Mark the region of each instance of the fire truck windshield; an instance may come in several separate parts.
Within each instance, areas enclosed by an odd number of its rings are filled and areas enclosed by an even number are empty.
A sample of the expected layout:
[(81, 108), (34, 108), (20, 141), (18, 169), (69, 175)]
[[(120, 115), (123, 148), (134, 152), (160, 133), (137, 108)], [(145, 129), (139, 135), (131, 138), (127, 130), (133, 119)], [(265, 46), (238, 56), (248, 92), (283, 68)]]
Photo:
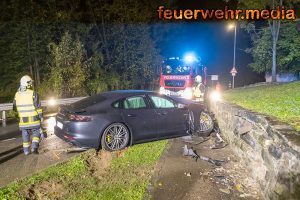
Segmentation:
[(191, 68), (178, 61), (172, 61), (174, 62), (169, 62), (165, 63), (165, 64), (162, 68), (162, 74), (165, 75), (189, 75), (191, 70)]

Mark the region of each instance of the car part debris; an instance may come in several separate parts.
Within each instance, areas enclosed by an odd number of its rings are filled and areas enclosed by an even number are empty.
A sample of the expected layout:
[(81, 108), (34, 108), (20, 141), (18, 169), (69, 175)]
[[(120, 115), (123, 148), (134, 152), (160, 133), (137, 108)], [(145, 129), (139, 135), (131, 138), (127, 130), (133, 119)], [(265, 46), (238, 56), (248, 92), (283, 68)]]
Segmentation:
[(228, 188), (224, 189), (220, 188), (219, 190), (224, 193), (229, 194), (230, 194), (230, 190)]
[(214, 123), (214, 128), (215, 138), (216, 136), (215, 144), (209, 147), (212, 149), (221, 149), (227, 146), (229, 144), (221, 137), (220, 133), (220, 129), (216, 121)]
[(190, 172), (186, 172), (183, 174), (189, 177), (191, 177), (191, 173)]
[(186, 137), (182, 137), (183, 141), (186, 143), (194, 145), (198, 145), (207, 141), (210, 139), (209, 137), (205, 138), (204, 137), (192, 136), (184, 136)]
[(216, 134), (216, 135), (220, 142), (225, 142), (220, 135), (218, 131)]
[(196, 161), (199, 159), (206, 161), (213, 164), (217, 166), (221, 166), (222, 163), (226, 161), (218, 160), (216, 160), (211, 158), (199, 155), (192, 149), (190, 149), (192, 148), (188, 149), (186, 144), (183, 148), (183, 155), (185, 156), (189, 156), (193, 158), (194, 159), (196, 159)]
[(228, 183), (228, 180), (225, 176), (221, 175), (216, 175), (214, 176), (216, 183), (224, 184), (222, 185), (224, 185)]

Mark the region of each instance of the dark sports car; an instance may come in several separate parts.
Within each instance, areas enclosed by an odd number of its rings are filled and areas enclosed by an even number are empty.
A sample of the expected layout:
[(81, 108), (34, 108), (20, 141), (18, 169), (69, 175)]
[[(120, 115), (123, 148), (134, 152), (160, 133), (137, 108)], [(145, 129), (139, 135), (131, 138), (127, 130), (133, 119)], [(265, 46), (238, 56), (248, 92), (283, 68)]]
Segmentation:
[(187, 135), (190, 128), (189, 124), (191, 117), (188, 107), (174, 99), (151, 91), (129, 90), (114, 91), (98, 94), (84, 99), (67, 106), (62, 106), (59, 111), (56, 117), (56, 125), (54, 129), (55, 135), (77, 146), (84, 148), (102, 148), (111, 151), (122, 149), (129, 145), (150, 141)]

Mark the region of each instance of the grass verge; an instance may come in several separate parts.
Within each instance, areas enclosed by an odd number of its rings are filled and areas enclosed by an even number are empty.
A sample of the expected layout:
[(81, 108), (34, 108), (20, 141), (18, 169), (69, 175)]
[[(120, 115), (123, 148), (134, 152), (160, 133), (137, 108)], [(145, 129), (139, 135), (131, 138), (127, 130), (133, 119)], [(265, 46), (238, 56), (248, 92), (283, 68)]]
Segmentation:
[(257, 112), (265, 114), (269, 116), (274, 117), (293, 126), (296, 130), (300, 131), (300, 81), (291, 83), (279, 85), (260, 86), (249, 88), (242, 88), (229, 91), (224, 94), (224, 99), (229, 102), (231, 102), (247, 109)]
[[(167, 145), (167, 141), (159, 141), (157, 142), (147, 143), (133, 146), (122, 152), (109, 153), (112, 157), (108, 166), (103, 172), (106, 160), (102, 157), (95, 154), (95, 151), (91, 150), (73, 158), (65, 163), (52, 166), (45, 170), (30, 177), (12, 183), (4, 188), (0, 189), (0, 199), (142, 199), (149, 183), (154, 167)], [(92, 167), (91, 158), (94, 159)], [(94, 162), (96, 158), (100, 162)]]

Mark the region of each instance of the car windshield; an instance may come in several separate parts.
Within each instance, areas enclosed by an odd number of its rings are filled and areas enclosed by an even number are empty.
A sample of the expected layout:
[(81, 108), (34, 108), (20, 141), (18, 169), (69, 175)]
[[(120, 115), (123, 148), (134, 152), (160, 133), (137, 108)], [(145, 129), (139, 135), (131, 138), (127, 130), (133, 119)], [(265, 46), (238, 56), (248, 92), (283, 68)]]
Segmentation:
[(189, 75), (190, 73), (190, 67), (185, 65), (181, 61), (177, 60), (173, 60), (165, 63), (165, 64), (162, 68), (162, 74), (165, 75)]

